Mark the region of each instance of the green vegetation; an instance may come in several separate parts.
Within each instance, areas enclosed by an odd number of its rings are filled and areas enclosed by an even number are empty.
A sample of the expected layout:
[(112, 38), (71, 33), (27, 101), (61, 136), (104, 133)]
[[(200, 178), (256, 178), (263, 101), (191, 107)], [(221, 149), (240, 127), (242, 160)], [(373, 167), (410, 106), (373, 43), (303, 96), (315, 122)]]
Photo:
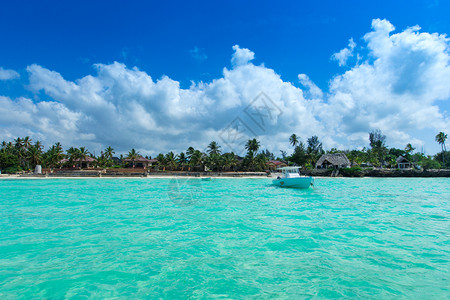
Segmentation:
[(440, 132), (436, 135), (435, 140), (441, 145), (442, 151), (442, 162), (444, 166), (445, 164), (445, 154), (444, 154), (446, 151), (445, 142), (447, 138), (447, 134), (443, 133), (445, 132)]
[(353, 166), (355, 167), (346, 168), (342, 169), (341, 172), (343, 174), (350, 177), (357, 177), (361, 176), (362, 170), (363, 170), (362, 168), (358, 166)]
[[(309, 137), (304, 144), (300, 137), (293, 133), (289, 138), (288, 145), (293, 147), (293, 151), (290, 155), (286, 150), (280, 150), (282, 157), (277, 157), (266, 149), (260, 151), (261, 143), (256, 139), (249, 139), (245, 145), (246, 154), (242, 158), (232, 152), (222, 153), (220, 145), (214, 140), (209, 144), (204, 152), (191, 147), (184, 152), (178, 154), (171, 151), (165, 154), (161, 153), (156, 156), (157, 162), (152, 167), (160, 171), (203, 171), (207, 170), (220, 172), (225, 171), (264, 171), (268, 169), (268, 160), (275, 160), (282, 161), (290, 165), (297, 165), (309, 169), (315, 168), (316, 163), (323, 154), (345, 153), (353, 167), (344, 170), (348, 175), (361, 173), (361, 168), (397, 168), (397, 157), (402, 156), (417, 168), (430, 169), (450, 168), (450, 154), (446, 151), (445, 142), (448, 134), (441, 132), (436, 135), (435, 140), (441, 145), (442, 151), (433, 156), (427, 156), (420, 152), (414, 153), (415, 148), (409, 143), (402, 149), (388, 148), (385, 143), (386, 137), (378, 129), (369, 133), (368, 140), (371, 148), (363, 148), (359, 150), (339, 150), (334, 148), (327, 151), (323, 150), (322, 144), (317, 136)], [(71, 147), (65, 151), (60, 143), (56, 143), (45, 151), (43, 146), (38, 140), (33, 144), (31, 137), (18, 138), (10, 142), (2, 141), (0, 148), (0, 170), (4, 173), (13, 173), (34, 170), (35, 166), (39, 164), (48, 169), (61, 168), (83, 168), (86, 164), (86, 159), (90, 157), (90, 167), (111, 168), (119, 168), (127, 165), (135, 168), (137, 159), (141, 157), (138, 151), (132, 148), (126, 156), (120, 155), (120, 159), (113, 157), (115, 153), (113, 147), (108, 147), (97, 156), (92, 155), (85, 147), (76, 148)], [(131, 163), (126, 164), (125, 159)]]

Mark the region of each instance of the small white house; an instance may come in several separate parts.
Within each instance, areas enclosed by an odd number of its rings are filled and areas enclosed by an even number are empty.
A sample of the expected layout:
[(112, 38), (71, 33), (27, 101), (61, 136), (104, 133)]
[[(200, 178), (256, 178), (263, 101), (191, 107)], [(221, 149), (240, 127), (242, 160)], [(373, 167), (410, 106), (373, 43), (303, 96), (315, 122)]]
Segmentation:
[(402, 156), (399, 156), (396, 160), (397, 164), (399, 169), (409, 169), (413, 166), (412, 165), (407, 159)]

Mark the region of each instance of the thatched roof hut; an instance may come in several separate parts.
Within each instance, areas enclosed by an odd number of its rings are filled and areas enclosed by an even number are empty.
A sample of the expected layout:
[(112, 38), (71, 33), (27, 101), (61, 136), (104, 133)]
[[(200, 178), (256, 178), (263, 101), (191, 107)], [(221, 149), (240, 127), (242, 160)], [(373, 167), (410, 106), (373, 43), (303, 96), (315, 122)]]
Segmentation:
[(347, 157), (344, 153), (335, 153), (333, 154), (325, 154), (320, 157), (316, 164), (316, 168), (327, 168), (331, 167), (336, 168), (343, 168), (350, 167), (351, 163)]

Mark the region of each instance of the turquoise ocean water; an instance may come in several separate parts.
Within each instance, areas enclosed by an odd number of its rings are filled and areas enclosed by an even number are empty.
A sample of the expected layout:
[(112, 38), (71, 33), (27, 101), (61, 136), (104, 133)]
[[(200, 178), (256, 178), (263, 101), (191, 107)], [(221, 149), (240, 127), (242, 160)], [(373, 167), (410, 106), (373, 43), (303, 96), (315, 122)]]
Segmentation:
[(214, 179), (208, 182), (197, 179), (64, 179), (0, 180), (0, 296), (4, 299), (59, 298), (162, 298), (169, 299), (204, 298), (330, 298), (339, 297), (362, 298), (450, 298), (450, 179), (416, 178), (390, 179), (316, 179), (316, 188), (309, 190), (284, 189), (271, 186), (270, 179)]

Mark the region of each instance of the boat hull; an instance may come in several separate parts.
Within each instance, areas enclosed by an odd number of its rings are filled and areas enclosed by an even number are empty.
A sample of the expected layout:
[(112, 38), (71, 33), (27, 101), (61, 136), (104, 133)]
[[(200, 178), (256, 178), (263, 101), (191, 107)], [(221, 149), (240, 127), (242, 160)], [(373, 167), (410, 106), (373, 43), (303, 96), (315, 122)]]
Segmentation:
[(314, 184), (314, 178), (312, 177), (298, 177), (296, 178), (287, 178), (275, 179), (272, 181), (274, 185), (282, 187), (294, 188), (307, 189)]

